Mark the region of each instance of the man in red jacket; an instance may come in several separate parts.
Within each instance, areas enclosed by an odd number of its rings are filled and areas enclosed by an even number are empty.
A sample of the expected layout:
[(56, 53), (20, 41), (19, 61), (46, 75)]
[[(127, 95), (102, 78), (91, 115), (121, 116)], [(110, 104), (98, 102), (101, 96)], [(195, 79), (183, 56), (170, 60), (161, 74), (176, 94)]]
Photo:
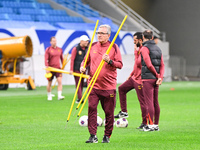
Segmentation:
[[(89, 83), (100, 63), (103, 58), (105, 62), (98, 77), (90, 94), (88, 100), (88, 129), (90, 134), (90, 138), (85, 142), (88, 143), (98, 143), (98, 139), (96, 135), (97, 129), (97, 106), (100, 100), (103, 109), (105, 113), (106, 121), (104, 135), (102, 142), (103, 143), (109, 143), (113, 128), (114, 116), (114, 109), (116, 101), (116, 87), (117, 83), (116, 80), (117, 76), (117, 72), (116, 68), (121, 69), (123, 65), (122, 63), (122, 59), (121, 54), (119, 48), (115, 43), (113, 46), (109, 54), (105, 54), (110, 44), (109, 38), (111, 33), (111, 29), (109, 25), (101, 25), (98, 29), (97, 36), (98, 42), (93, 43), (90, 52), (89, 57), (86, 63), (86, 66), (90, 65), (90, 74)], [(85, 71), (85, 68), (81, 67), (80, 69), (81, 73)], [(85, 59), (84, 59), (81, 65), (82, 66), (83, 66)]]
[[(51, 46), (46, 49), (45, 54), (45, 66), (48, 67), (52, 67), (60, 69), (61, 67), (60, 60), (62, 64), (63, 62), (63, 53), (61, 48), (57, 47), (56, 43), (56, 39), (55, 37), (51, 37), (50, 42)], [(55, 75), (56, 79), (57, 77), (58, 85), (58, 100), (60, 100), (64, 99), (64, 96), (62, 96), (62, 75), (61, 73), (51, 72), (52, 74), (52, 76), (49, 80), (48, 78), (47, 92), (48, 92), (47, 96), (48, 96), (47, 100), (51, 101), (52, 100), (51, 87), (52, 81)], [(50, 71), (46, 71), (46, 73), (50, 73)]]
[(150, 30), (145, 30), (143, 33), (143, 39), (144, 41), (143, 46), (141, 50), (141, 55), (142, 71), (141, 76), (143, 84), (143, 93), (147, 110), (147, 114), (151, 125), (143, 127), (143, 131), (159, 131), (158, 123), (159, 123), (160, 112), (160, 108), (158, 100), (158, 95), (159, 85), (161, 85), (163, 79), (164, 71), (164, 64), (162, 52), (160, 48), (156, 45), (154, 40), (153, 39), (153, 32)]
[[(89, 42), (89, 38), (85, 35), (82, 35), (80, 38), (80, 42), (77, 46), (72, 49), (71, 57), (70, 70), (70, 74), (74, 73), (72, 72), (80, 73), (80, 67), (81, 63), (83, 60), (87, 52)], [(82, 93), (84, 84), (84, 79), (82, 79), (78, 90), (78, 98), (76, 102), (77, 103), (79, 103), (82, 97)], [(76, 88), (77, 86), (79, 81), (79, 77), (75, 76), (74, 75), (75, 82)]]
[(144, 103), (144, 98), (142, 89), (141, 70), (141, 57), (138, 56), (142, 55), (140, 53), (142, 46), (143, 39), (142, 32), (136, 32), (133, 36), (135, 47), (134, 49), (135, 61), (133, 70), (127, 80), (122, 84), (118, 87), (120, 101), (121, 111), (114, 117), (117, 118), (126, 118), (128, 117), (127, 108), (127, 104), (126, 95), (130, 90), (135, 89), (137, 94), (138, 99), (139, 101), (142, 114), (142, 122), (140, 126), (136, 129), (143, 129), (144, 125), (145, 127), (146, 117), (146, 108), (145, 110), (146, 105)]

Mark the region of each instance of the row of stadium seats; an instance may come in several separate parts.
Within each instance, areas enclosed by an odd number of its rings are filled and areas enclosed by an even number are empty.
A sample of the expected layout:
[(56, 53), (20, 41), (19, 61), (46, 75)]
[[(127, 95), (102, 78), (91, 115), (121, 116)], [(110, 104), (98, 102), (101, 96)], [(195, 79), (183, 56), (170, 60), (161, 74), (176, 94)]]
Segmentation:
[(3, 14), (5, 13), (10, 14), (20, 14), (35, 15), (52, 15), (63, 16), (67, 16), (69, 15), (65, 12), (67, 11), (62, 10), (46, 9), (39, 9), (25, 8), (21, 8), (17, 9), (17, 13), (15, 9), (15, 11), (11, 8), (7, 8), (3, 7), (1, 8), (0, 9), (0, 13)]
[(11, 1), (1, 1), (0, 3), (0, 7), (15, 8), (30, 8), (45, 9), (52, 9), (51, 5), (47, 3), (30, 2), (17, 2), (13, 1), (15, 2)]
[(26, 15), (8, 14), (0, 14), (0, 19), (3, 20), (16, 20), (21, 21), (19, 20), (24, 21), (33, 21), (48, 22), (54, 24), (56, 22), (67, 22), (82, 23), (84, 22), (82, 18), (80, 17), (63, 16), (52, 16), (40, 15), (36, 16)]
[(56, 2), (72, 10), (77, 12), (78, 13), (87, 17), (100, 17), (100, 16), (99, 12), (92, 9), (91, 9), (89, 5), (85, 4), (82, 3), (81, 0), (66, 0), (68, 1), (64, 0), (53, 0)]
[[(84, 23), (83, 19), (80, 17), (73, 17), (68, 15), (65, 10), (56, 10), (51, 7), (50, 4), (46, 3), (40, 3), (35, 0), (3, 0), (1, 1), (0, 2), (0, 18), (2, 25), (1, 24), (2, 28), (3, 26), (7, 27), (6, 24), (10, 21), (9, 25), (11, 28), (14, 27), (19, 28), (20, 26), (20, 20), (21, 22), (21, 28), (25, 27), (25, 28), (33, 26), (37, 28), (38, 29), (56, 29), (60, 28), (62, 29), (85, 30), (93, 30), (95, 25), (96, 24), (90, 23)], [(119, 27), (112, 23), (112, 21), (107, 18), (100, 17), (99, 12), (92, 10), (89, 5), (85, 4), (83, 4), (81, 0), (53, 0), (60, 4), (71, 9), (72, 10), (79, 13), (86, 17), (87, 17), (91, 20), (94, 20), (95, 23), (98, 18), (98, 21), (99, 19), (101, 24), (106, 23), (110, 25), (111, 25), (113, 31)], [(14, 25), (12, 23), (15, 21)]]

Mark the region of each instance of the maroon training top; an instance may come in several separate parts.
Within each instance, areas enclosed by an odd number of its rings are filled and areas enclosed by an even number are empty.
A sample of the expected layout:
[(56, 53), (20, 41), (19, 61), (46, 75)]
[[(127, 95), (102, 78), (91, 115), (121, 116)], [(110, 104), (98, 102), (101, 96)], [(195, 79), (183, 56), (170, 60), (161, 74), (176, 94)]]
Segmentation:
[(134, 81), (138, 83), (138, 84), (142, 84), (141, 75), (141, 66), (142, 68), (141, 61), (141, 57), (140, 56), (142, 45), (137, 52), (137, 50), (134, 51), (135, 59), (135, 61), (133, 70), (130, 75)]
[[(96, 89), (105, 90), (111, 90), (116, 89), (117, 81), (116, 83), (117, 77), (117, 68), (121, 69), (123, 65), (122, 60), (121, 54), (118, 46), (116, 45), (118, 44), (114, 44), (109, 54), (110, 59), (113, 61), (111, 65), (105, 62), (97, 79), (94, 85), (95, 90)], [(106, 52), (111, 42), (110, 41), (106, 42), (108, 43), (102, 44), (98, 42), (93, 43), (89, 55), (86, 65), (87, 67), (89, 64), (90, 68), (90, 75), (89, 82), (95, 73), (102, 59), (102, 57)], [(81, 66), (83, 66), (85, 59), (84, 57), (83, 63), (82, 61)]]
[(56, 68), (60, 69), (61, 68), (60, 61), (63, 63), (63, 54), (62, 49), (58, 47), (54, 48), (51, 46), (47, 48), (45, 52), (45, 66), (47, 67), (49, 67), (47, 66)]

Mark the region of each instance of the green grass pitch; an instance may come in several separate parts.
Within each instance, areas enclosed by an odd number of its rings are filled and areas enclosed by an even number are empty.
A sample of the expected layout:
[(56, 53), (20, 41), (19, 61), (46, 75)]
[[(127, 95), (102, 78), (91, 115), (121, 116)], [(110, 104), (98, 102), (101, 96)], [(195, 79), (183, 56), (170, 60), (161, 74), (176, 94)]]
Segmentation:
[[(114, 127), (113, 133), (108, 144), (101, 143), (104, 132), (104, 127), (98, 127), (97, 134), (99, 141), (97, 144), (86, 144), (85, 142), (89, 137), (89, 133), (87, 127), (82, 127), (78, 125), (78, 120), (75, 122), (78, 111), (74, 115), (76, 104), (74, 106), (71, 117), (66, 128), (66, 121), (72, 101), (75, 90), (75, 86), (63, 86), (63, 94), (66, 98), (62, 101), (58, 101), (56, 96), (51, 102), (46, 100), (46, 87), (37, 87), (37, 89), (33, 91), (27, 91), (23, 88), (10, 88), (6, 91), (0, 91), (0, 149), (3, 150), (9, 149), (18, 150), (47, 150), (82, 149), (86, 150), (91, 149), (116, 149), (120, 150), (137, 149), (159, 149), (157, 150), (165, 149), (169, 150), (172, 149), (177, 150), (190, 149), (195, 150), (200, 149), (200, 82), (172, 82), (170, 83), (164, 83), (160, 86), (159, 99), (161, 109), (160, 122), (160, 131), (156, 132), (142, 132), (136, 129), (141, 123), (141, 113), (138, 101), (134, 90), (130, 91), (127, 96), (127, 100), (129, 117), (128, 120), (129, 124), (127, 128), (120, 128)], [(98, 109), (98, 113), (101, 118), (104, 119), (104, 113), (99, 102)], [(120, 109), (119, 102), (119, 96), (117, 96), (117, 103), (115, 111), (116, 115)], [(80, 115), (87, 115), (87, 103)], [(56, 89), (54, 89), (52, 93), (57, 94)], [(169, 89), (174, 88), (174, 90)]]

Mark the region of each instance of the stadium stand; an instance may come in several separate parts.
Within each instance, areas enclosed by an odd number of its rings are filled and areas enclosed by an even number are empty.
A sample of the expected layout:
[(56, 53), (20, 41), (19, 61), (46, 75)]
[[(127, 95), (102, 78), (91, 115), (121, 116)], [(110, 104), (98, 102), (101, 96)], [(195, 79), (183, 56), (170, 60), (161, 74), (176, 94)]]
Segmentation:
[[(92, 23), (88, 23), (84, 21), (82, 17), (74, 16), (75, 15), (70, 16), (67, 12), (67, 11), (63, 9), (64, 10), (53, 9), (49, 3), (42, 3), (36, 0), (4, 0), (0, 1), (0, 19), (2, 24), (0, 26), (2, 28), (14, 27), (15, 28), (28, 28), (33, 27), (37, 29), (63, 29), (86, 30), (93, 30), (94, 26), (96, 26)], [(55, 2), (73, 11), (78, 13), (84, 17), (86, 17), (95, 23), (97, 19), (100, 20), (101, 24), (105, 23), (109, 23), (114, 31), (119, 27), (113, 23), (112, 22), (109, 18), (101, 17), (101, 16), (98, 11), (92, 9), (88, 4), (84, 4), (81, 0), (52, 0)], [(11, 25), (15, 21), (16, 26)], [(7, 23), (10, 24), (10, 25), (7, 25)], [(21, 22), (21, 27), (20, 25)]]

